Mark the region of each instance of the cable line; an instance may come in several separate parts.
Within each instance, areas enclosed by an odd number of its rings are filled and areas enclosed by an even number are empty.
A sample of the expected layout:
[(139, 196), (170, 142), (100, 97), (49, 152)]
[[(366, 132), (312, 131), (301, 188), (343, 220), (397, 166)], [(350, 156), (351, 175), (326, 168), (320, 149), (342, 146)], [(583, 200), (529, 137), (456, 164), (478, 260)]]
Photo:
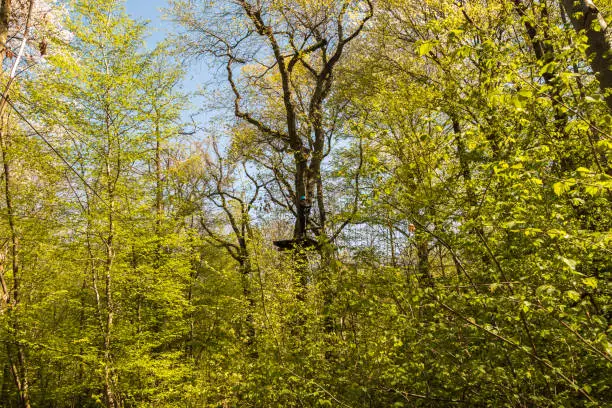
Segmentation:
[(4, 95), (0, 95), (4, 100), (15, 112), (43, 141), (61, 160), (65, 164), (83, 183), (93, 194), (103, 202), (105, 206), (107, 206), (111, 210), (113, 209), (84, 178), (65, 158), (34, 126), (14, 105), (9, 98)]

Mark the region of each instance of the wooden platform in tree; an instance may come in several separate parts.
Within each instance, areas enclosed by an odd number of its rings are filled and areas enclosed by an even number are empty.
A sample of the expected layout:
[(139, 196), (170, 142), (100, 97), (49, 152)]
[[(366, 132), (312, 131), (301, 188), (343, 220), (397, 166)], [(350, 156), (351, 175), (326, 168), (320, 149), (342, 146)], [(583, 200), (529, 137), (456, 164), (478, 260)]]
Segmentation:
[(273, 244), (281, 251), (285, 251), (294, 249), (298, 248), (302, 249), (316, 247), (317, 243), (316, 241), (310, 238), (300, 238), (302, 239), (281, 240), (273, 241)]

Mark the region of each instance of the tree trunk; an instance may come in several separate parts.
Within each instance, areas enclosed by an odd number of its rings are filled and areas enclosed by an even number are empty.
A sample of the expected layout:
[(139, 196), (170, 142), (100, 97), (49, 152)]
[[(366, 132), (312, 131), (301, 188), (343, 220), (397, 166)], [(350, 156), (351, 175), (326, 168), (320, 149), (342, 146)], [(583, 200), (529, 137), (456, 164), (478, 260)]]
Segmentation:
[(1, 0), (0, 11), (0, 61), (4, 62), (6, 55), (7, 49), (6, 44), (8, 37), (8, 33), (10, 20), (11, 10), (11, 0)]
[(111, 365), (111, 337), (113, 325), (114, 313), (114, 308), (112, 296), (112, 267), (114, 255), (113, 252), (114, 226), (112, 213), (113, 209), (112, 201), (111, 200), (108, 219), (108, 235), (106, 241), (105, 279), (106, 311), (106, 323), (104, 337), (104, 374), (106, 403), (108, 408), (114, 408), (118, 407), (116, 399), (114, 394)]
[[(160, 130), (158, 117), (156, 117), (155, 132), (155, 175), (156, 181), (155, 192), (156, 230), (157, 238), (159, 239), (161, 235), (161, 229), (163, 217), (163, 191), (162, 168), (161, 154), (162, 140)], [(158, 258), (159, 254), (159, 245), (158, 247)]]
[(245, 319), (246, 333), (246, 343), (248, 347), (253, 347), (255, 340), (255, 334), (254, 317), (253, 313), (255, 304), (251, 289), (251, 267), (249, 255), (245, 248), (243, 248), (240, 255), (241, 259), (239, 263), (242, 284), (243, 294), (248, 303), (247, 307), (247, 311)]
[(569, 0), (561, 0), (562, 5), (570, 19), (572, 25), (577, 32), (584, 30), (587, 37), (587, 55), (590, 61), (591, 68), (599, 81), (601, 91), (604, 93), (606, 102), (609, 109), (612, 110), (612, 33), (603, 16), (595, 6), (591, 0), (583, 0), (579, 1)]
[(309, 179), (309, 174), (307, 155), (303, 152), (299, 152), (295, 154), (295, 189), (296, 195), (295, 199), (296, 215), (296, 222), (294, 230), (294, 239), (301, 239), (305, 238), (307, 229), (307, 224), (310, 208), (311, 198), (308, 191)]
[[(108, 408), (118, 408), (120, 404), (116, 397), (114, 390), (112, 363), (111, 343), (114, 319), (114, 308), (112, 284), (112, 273), (114, 257), (114, 250), (115, 228), (114, 218), (115, 206), (115, 187), (119, 176), (120, 166), (120, 160), (113, 157), (113, 142), (110, 117), (107, 111), (106, 124), (107, 141), (105, 162), (105, 168), (107, 203), (108, 209), (106, 238), (104, 239), (105, 249), (105, 265), (104, 269), (105, 279), (106, 315), (106, 320), (104, 328), (103, 350), (105, 401)], [(111, 160), (116, 160), (116, 168), (111, 167)], [(118, 148), (116, 154), (120, 154)]]
[(0, 110), (0, 147), (2, 151), (2, 155), (5, 183), (5, 203), (7, 211), (7, 218), (9, 226), (12, 275), (13, 280), (12, 291), (9, 295), (10, 302), (9, 311), (13, 334), (16, 337), (11, 342), (7, 342), (7, 351), (10, 357), (13, 352), (13, 348), (10, 343), (15, 343), (15, 350), (17, 359), (16, 363), (11, 363), (11, 369), (18, 392), (19, 392), (20, 404), (22, 408), (30, 408), (29, 385), (27, 374), (27, 366), (25, 352), (24, 348), (18, 336), (20, 331), (19, 310), (21, 290), (21, 272), (19, 266), (19, 242), (14, 213), (12, 190), (12, 171), (10, 157), (8, 150), (10, 147), (10, 137), (8, 133), (8, 115), (4, 112)]
[(423, 279), (427, 282), (427, 286), (431, 286), (433, 283), (433, 278), (432, 278), (429, 266), (429, 243), (426, 235), (416, 234), (417, 260), (417, 269), (419, 278)]

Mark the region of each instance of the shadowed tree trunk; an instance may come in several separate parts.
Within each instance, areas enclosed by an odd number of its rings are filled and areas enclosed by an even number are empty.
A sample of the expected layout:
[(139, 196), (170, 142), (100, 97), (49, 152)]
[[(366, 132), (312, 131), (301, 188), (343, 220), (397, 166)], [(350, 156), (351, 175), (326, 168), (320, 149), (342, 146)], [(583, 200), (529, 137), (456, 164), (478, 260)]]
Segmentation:
[[(9, 231), (9, 241), (12, 276), (12, 293), (7, 292), (6, 283), (2, 274), (3, 297), (8, 304), (9, 319), (13, 333), (13, 340), (6, 342), (10, 369), (19, 394), (20, 407), (30, 408), (30, 396), (27, 369), (26, 353), (23, 343), (18, 337), (21, 330), (19, 315), (21, 290), (21, 278), (19, 238), (15, 217), (13, 175), (12, 165), (13, 159), (11, 149), (12, 144), (10, 131), (9, 114), (7, 110), (9, 90), (20, 58), (17, 58), (10, 73), (7, 83), (2, 91), (0, 106), (0, 147), (4, 173), (5, 201)], [(7, 43), (9, 36), (9, 26), (11, 18), (11, 0), (2, 0), (0, 7), (0, 67), (4, 67), (4, 63), (7, 56)], [(29, 31), (31, 17), (34, 4), (34, 0), (29, 0), (22, 41), (22, 50), (27, 40)], [(3, 74), (4, 69), (0, 68)]]
[(578, 32), (584, 30), (587, 40), (588, 47), (586, 52), (589, 58), (591, 67), (599, 81), (600, 87), (605, 96), (606, 103), (609, 109), (612, 110), (612, 30), (608, 26), (604, 17), (592, 0), (562, 0), (561, 2), (574, 28)]
[(8, 37), (10, 19), (11, 11), (11, 0), (2, 0), (0, 7), (0, 61), (4, 61), (6, 56), (7, 49), (6, 44)]
[(18, 337), (21, 329), (19, 316), (21, 289), (21, 272), (19, 256), (19, 240), (14, 211), (14, 193), (12, 163), (9, 150), (11, 146), (8, 118), (8, 114), (0, 108), (0, 144), (4, 173), (5, 201), (9, 231), (9, 242), (12, 277), (12, 292), (8, 295), (9, 301), (9, 319), (13, 335), (11, 340), (6, 343), (10, 367), (19, 395), (20, 405), (24, 408), (30, 408), (29, 386), (25, 352), (24, 347)]

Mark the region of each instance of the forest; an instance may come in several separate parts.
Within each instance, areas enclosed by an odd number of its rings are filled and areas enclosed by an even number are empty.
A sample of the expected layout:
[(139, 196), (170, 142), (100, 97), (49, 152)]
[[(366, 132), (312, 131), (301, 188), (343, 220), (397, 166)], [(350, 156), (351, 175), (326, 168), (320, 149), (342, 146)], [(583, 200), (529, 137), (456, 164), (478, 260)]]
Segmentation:
[(0, 0), (0, 408), (151, 407), (612, 407), (612, 46), (612, 3), (607, 0), (169, 0), (161, 12), (170, 29), (161, 40), (150, 40), (156, 25), (127, 12), (122, 0)]

